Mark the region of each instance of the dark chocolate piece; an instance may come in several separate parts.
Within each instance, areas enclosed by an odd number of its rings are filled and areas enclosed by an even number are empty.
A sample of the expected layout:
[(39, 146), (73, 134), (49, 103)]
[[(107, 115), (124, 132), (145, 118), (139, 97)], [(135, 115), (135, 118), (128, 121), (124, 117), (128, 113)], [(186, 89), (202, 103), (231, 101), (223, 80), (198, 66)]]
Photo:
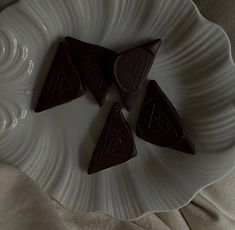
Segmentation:
[(182, 124), (182, 122), (177, 112), (167, 97), (155, 81), (151, 80), (149, 84), (147, 92), (146, 97), (142, 105), (141, 111), (138, 119), (136, 131), (137, 135), (138, 136), (146, 141), (159, 146), (172, 148), (186, 153), (195, 154), (195, 147), (191, 142)]
[(122, 114), (120, 106), (116, 102), (112, 108), (109, 114), (104, 127), (100, 136), (97, 144), (92, 156), (87, 174), (91, 174), (108, 168), (125, 162), (137, 155), (136, 149), (133, 136), (128, 124)]
[(112, 70), (111, 66), (116, 53), (106, 48), (100, 46), (87, 43), (81, 41), (70, 37), (64, 38), (69, 45), (69, 51), (71, 55), (72, 60), (80, 75), (85, 82), (87, 86), (90, 90), (95, 98), (100, 107), (104, 104), (107, 94), (107, 90), (112, 82)]
[(40, 112), (51, 108), (68, 102), (76, 98), (80, 97), (85, 94), (85, 89), (82, 83), (78, 73), (74, 67), (72, 62), (69, 56), (67, 44), (66, 42), (61, 42), (58, 48), (55, 56), (44, 84), (36, 106), (35, 108), (35, 112)]
[(157, 39), (141, 46), (136, 47), (126, 51), (118, 55), (114, 63), (114, 78), (119, 92), (123, 102), (127, 110), (130, 111), (136, 99), (138, 93), (143, 86), (146, 79), (151, 68), (158, 50), (160, 46), (161, 40)]

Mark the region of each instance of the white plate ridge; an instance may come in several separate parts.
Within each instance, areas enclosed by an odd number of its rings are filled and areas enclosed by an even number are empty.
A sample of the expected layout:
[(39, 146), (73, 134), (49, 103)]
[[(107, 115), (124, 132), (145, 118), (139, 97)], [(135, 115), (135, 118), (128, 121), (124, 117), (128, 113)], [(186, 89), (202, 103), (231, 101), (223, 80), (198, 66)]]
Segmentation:
[[(75, 212), (91, 212), (100, 211), (120, 219), (135, 219), (149, 212), (173, 210), (183, 206), (193, 198), (197, 191), (224, 176), (235, 166), (235, 72), (229, 39), (221, 28), (202, 17), (194, 4), (187, 0), (22, 0), (3, 11), (0, 16), (0, 161), (16, 166), (32, 178), (53, 198), (57, 200), (68, 209)], [(138, 153), (137, 157), (119, 166), (88, 176), (86, 172), (92, 152), (113, 100), (121, 101), (116, 91), (112, 90), (104, 107), (100, 110), (90, 95), (75, 100), (71, 102), (39, 114), (34, 113), (32, 109), (55, 52), (59, 40), (66, 35), (75, 37), (81, 40), (101, 45), (118, 51), (155, 38), (162, 38), (162, 44), (149, 75), (149, 79), (155, 79), (170, 99), (180, 114), (192, 140), (196, 144), (197, 154), (193, 156), (172, 150), (151, 145), (135, 136)], [(133, 131), (143, 94), (138, 97), (138, 101), (130, 115), (124, 112)]]

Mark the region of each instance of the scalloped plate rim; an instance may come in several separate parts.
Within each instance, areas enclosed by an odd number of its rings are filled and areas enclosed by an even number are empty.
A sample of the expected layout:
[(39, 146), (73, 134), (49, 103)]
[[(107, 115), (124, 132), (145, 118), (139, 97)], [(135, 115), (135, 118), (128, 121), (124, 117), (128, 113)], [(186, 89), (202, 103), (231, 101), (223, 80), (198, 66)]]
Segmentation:
[[(201, 184), (200, 188), (199, 188), (194, 192), (191, 195), (188, 199), (177, 207), (172, 209), (164, 210), (152, 210), (145, 212), (138, 216), (137, 217), (128, 219), (129, 218), (119, 218), (115, 217), (108, 213), (102, 211), (86, 212), (78, 212), (70, 210), (67, 208), (56, 199), (46, 192), (30, 177), (22, 170), (21, 169), (14, 166), (15, 165), (11, 165), (9, 166), (14, 167), (21, 171), (26, 177), (30, 178), (31, 181), (37, 185), (39, 189), (53, 200), (59, 204), (66, 211), (76, 215), (76, 214), (80, 213), (81, 214), (89, 214), (102, 213), (106, 215), (119, 220), (128, 221), (132, 221), (137, 220), (149, 214), (157, 212), (161, 213), (173, 211), (177, 210), (184, 207), (186, 205), (192, 201), (192, 200), (197, 194), (199, 192), (203, 189), (217, 182), (225, 177), (232, 171), (235, 169), (235, 165), (227, 171), (224, 175), (220, 176), (208, 183)], [(200, 11), (197, 6), (193, 1), (194, 0), (190, 0), (191, 4), (193, 4), (193, 5), (195, 9), (194, 9), (197, 13), (198, 20), (205, 22), (217, 27), (218, 28), (223, 32), (223, 36), (226, 37), (227, 43), (229, 46), (229, 56), (230, 62), (233, 67), (235, 67), (235, 63), (233, 58), (232, 55), (232, 48), (230, 39), (224, 29), (219, 25), (211, 21), (204, 16)], [(11, 6), (20, 4), (22, 0), (18, 0), (18, 1), (9, 5), (3, 9), (0, 13), (1, 14), (6, 11)]]

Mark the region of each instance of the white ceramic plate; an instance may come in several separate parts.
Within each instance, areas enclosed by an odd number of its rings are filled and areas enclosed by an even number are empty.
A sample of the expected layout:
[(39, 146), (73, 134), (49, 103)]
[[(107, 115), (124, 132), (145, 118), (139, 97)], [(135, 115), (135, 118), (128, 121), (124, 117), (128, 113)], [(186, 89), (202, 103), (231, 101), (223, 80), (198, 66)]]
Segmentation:
[[(48, 194), (69, 209), (78, 212), (88, 212), (101, 211), (121, 219), (134, 219), (148, 212), (173, 210), (189, 202), (198, 190), (220, 178), (230, 171), (235, 165), (235, 111), (233, 103), (235, 96), (235, 71), (231, 57), (229, 40), (221, 28), (209, 22), (201, 16), (192, 2), (187, 0), (24, 0), (6, 9), (0, 16), (0, 160), (18, 167), (37, 182)], [(178, 110), (197, 149), (197, 155), (193, 156), (149, 144), (136, 137), (135, 139), (138, 151), (137, 157), (119, 166), (88, 176), (86, 172), (92, 152), (112, 102), (120, 99), (114, 88), (111, 92), (106, 104), (101, 110), (95, 103), (91, 96), (83, 97), (72, 102), (36, 115), (32, 109), (55, 52), (59, 39), (66, 35), (72, 36), (88, 42), (95, 43), (119, 51), (154, 38), (163, 38), (163, 43), (149, 75), (149, 79), (156, 79)], [(129, 115), (124, 112), (133, 129), (143, 95), (140, 95), (134, 109)]]

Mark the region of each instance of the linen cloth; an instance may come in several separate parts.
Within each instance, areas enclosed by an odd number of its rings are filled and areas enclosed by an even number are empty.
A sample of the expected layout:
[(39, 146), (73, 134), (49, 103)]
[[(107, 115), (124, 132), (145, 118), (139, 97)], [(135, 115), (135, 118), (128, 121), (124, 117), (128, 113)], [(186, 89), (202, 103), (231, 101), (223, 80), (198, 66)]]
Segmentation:
[[(119, 221), (106, 215), (100, 213), (86, 214), (76, 214), (67, 210), (56, 201), (49, 198), (46, 193), (39, 188), (35, 182), (19, 170), (11, 166), (0, 163), (0, 230), (76, 230), (80, 229), (85, 230), (133, 230), (147, 229), (150, 230), (230, 230), (235, 230), (235, 170), (216, 183), (199, 192), (192, 201), (180, 210), (162, 213), (149, 214), (135, 221)], [(195, 0), (195, 2), (204, 16), (222, 26), (229, 36), (232, 43), (232, 47), (233, 57), (235, 57), (235, 0)], [(17, 1), (11, 0), (0, 0), (0, 10), (7, 5)]]

